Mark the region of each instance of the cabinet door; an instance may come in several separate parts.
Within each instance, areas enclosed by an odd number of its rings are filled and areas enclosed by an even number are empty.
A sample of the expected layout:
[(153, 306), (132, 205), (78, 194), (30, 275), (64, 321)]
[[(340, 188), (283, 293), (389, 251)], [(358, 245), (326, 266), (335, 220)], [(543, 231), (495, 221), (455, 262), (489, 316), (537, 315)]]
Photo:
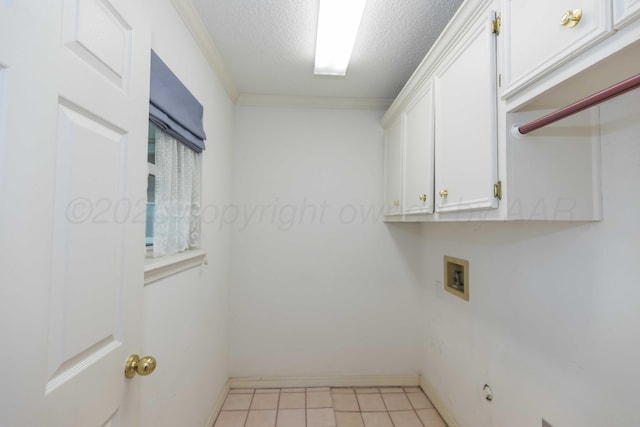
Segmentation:
[[(505, 51), (505, 62), (504, 77), (507, 83), (503, 94), (506, 96), (526, 87), (535, 81), (610, 34), (610, 0), (505, 0), (502, 16), (502, 26), (501, 37), (504, 37)], [(560, 23), (565, 12), (581, 9), (582, 16), (578, 24), (571, 28)]]
[(614, 26), (617, 30), (636, 19), (640, 18), (640, 0), (614, 0)]
[(384, 165), (385, 187), (384, 201), (385, 205), (384, 210), (385, 215), (401, 214), (402, 158), (402, 135), (401, 116), (399, 116), (393, 124), (387, 128), (385, 132), (384, 153)]
[(496, 41), (491, 29), (492, 13), (488, 12), (465, 33), (453, 51), (449, 52), (442, 66), (435, 74), (435, 106), (436, 212), (444, 212), (496, 208), (499, 201), (493, 196), (493, 188), (497, 180), (497, 103), (496, 72)]
[(404, 159), (403, 182), (403, 213), (407, 214), (418, 213), (433, 213), (434, 207), (433, 199), (434, 177), (434, 157), (433, 94), (431, 81), (425, 87), (422, 92), (417, 95), (404, 114), (403, 128), (404, 132)]

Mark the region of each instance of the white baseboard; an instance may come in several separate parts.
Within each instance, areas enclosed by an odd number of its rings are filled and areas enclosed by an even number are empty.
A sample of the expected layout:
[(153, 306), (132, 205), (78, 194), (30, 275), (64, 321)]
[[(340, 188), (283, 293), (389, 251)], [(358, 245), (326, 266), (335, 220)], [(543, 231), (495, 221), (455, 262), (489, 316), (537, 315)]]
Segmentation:
[(300, 387), (364, 387), (387, 386), (417, 386), (421, 383), (419, 375), (405, 375), (403, 376), (348, 376), (326, 377), (293, 377), (281, 378), (275, 377), (230, 378), (229, 383), (230, 388), (277, 388)]
[(449, 427), (459, 427), (458, 423), (455, 420), (451, 415), (447, 408), (441, 401), (438, 397), (438, 395), (433, 387), (427, 382), (423, 376), (420, 376), (419, 379), (420, 386), (441, 416), (448, 426)]
[(212, 414), (209, 419), (205, 427), (213, 427), (214, 423), (218, 416), (219, 412), (220, 412), (230, 388), (230, 381), (228, 380), (220, 393)]

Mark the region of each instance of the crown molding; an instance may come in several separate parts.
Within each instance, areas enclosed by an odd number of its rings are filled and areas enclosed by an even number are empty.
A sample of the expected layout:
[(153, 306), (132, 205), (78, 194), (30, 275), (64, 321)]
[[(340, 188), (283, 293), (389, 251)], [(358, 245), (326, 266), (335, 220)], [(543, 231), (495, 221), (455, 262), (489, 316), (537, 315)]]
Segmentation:
[(229, 73), (219, 52), (208, 32), (205, 25), (191, 0), (170, 0), (182, 19), (184, 23), (191, 33), (203, 54), (213, 70), (216, 74), (229, 97), (234, 103), (237, 101), (239, 94), (235, 84)]
[(321, 108), (346, 109), (373, 110), (384, 110), (388, 109), (393, 100), (387, 99), (373, 99), (332, 97), (308, 96), (284, 96), (253, 94), (241, 94), (238, 98), (236, 104), (242, 106), (292, 107)]

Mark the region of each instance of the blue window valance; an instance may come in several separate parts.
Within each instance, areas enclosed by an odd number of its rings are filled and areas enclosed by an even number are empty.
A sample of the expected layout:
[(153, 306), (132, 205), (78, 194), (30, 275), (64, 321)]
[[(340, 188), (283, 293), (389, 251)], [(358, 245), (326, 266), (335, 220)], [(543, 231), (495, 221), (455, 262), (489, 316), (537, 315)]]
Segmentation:
[(198, 101), (152, 49), (151, 53), (150, 108), (149, 114), (151, 121), (162, 130), (198, 153), (205, 149), (204, 141), (206, 137), (203, 127), (203, 107)]

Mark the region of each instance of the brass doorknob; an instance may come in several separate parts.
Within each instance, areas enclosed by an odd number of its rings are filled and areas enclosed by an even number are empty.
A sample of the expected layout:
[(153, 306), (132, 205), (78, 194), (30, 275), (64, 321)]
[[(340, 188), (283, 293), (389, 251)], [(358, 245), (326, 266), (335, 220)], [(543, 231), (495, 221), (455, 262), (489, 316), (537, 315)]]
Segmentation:
[(444, 198), (448, 197), (448, 190), (444, 189), (446, 190), (441, 190), (439, 193), (440, 197)]
[(125, 378), (133, 378), (137, 374), (143, 376), (149, 375), (155, 370), (157, 363), (154, 357), (148, 356), (141, 358), (136, 354), (132, 354), (127, 360), (125, 366)]
[(561, 25), (568, 28), (572, 28), (576, 26), (580, 21), (582, 17), (582, 9), (576, 9), (572, 11), (570, 10), (565, 12), (561, 19)]
[(419, 200), (423, 202), (426, 202), (427, 198), (427, 195), (425, 194), (423, 194), (419, 196)]

